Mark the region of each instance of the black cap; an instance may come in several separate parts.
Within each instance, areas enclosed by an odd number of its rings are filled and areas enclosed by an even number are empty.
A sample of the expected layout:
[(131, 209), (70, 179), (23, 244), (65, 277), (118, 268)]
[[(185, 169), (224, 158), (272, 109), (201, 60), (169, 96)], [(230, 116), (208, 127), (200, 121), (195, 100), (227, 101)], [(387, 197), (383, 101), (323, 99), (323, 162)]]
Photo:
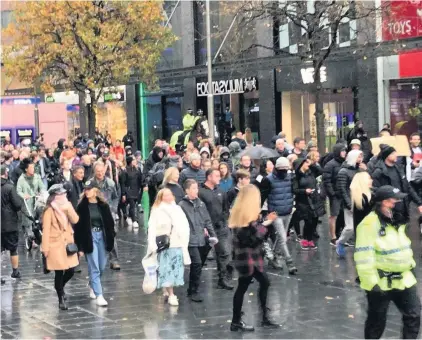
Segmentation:
[(83, 184), (83, 188), (86, 189), (98, 188), (98, 187), (94, 181), (90, 180), (87, 181)]
[(400, 192), (400, 190), (392, 186), (386, 185), (387, 186), (382, 186), (377, 189), (375, 193), (374, 201), (377, 202), (381, 202), (381, 201), (393, 198), (399, 200), (400, 200), (404, 199), (407, 195), (407, 194)]
[(389, 146), (382, 149), (381, 150), (381, 158), (382, 160), (386, 160), (390, 154), (391, 155), (394, 152), (396, 152), (396, 149), (393, 147)]
[(67, 193), (67, 191), (64, 187), (63, 184), (54, 184), (49, 188), (48, 193), (51, 195), (56, 195), (63, 194)]

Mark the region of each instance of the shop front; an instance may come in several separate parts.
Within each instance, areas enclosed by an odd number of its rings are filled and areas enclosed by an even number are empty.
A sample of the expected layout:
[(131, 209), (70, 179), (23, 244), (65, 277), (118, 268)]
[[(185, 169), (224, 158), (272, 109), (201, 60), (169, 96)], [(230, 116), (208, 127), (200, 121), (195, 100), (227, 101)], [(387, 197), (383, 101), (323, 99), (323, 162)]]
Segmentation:
[[(99, 99), (96, 111), (96, 125), (103, 134), (107, 133), (111, 134), (113, 140), (118, 139), (122, 139), (127, 132), (127, 120), (126, 97), (126, 86), (119, 86), (112, 88), (106, 88), (103, 95)], [(45, 96), (45, 102), (50, 104), (53, 103), (66, 103), (67, 121), (67, 128), (68, 126), (67, 137), (73, 140), (75, 136), (80, 129), (79, 104), (79, 97), (77, 91), (71, 91), (67, 92), (56, 92)], [(87, 105), (90, 105), (90, 99), (88, 95), (86, 101)]]
[[(219, 130), (221, 141), (223, 143), (224, 132), (229, 133), (236, 130), (244, 132), (248, 128), (251, 130), (254, 141), (260, 140), (260, 116), (259, 103), (260, 95), (258, 83), (258, 79), (255, 75), (250, 77), (241, 77), (237, 78), (223, 77), (213, 81), (214, 107), (215, 123)], [(196, 99), (197, 109), (202, 109), (207, 116), (207, 110), (208, 82), (204, 79), (198, 78), (196, 85)], [(231, 127), (225, 129), (222, 127)]]
[(392, 133), (410, 136), (411, 134), (422, 130), (422, 51), (415, 51), (387, 57), (381, 58), (380, 63), (379, 74), (380, 78), (379, 83), (380, 120), (391, 124)]
[[(304, 66), (285, 67), (277, 72), (277, 95), (281, 97), (281, 112), (276, 113), (276, 121), (280, 122), (282, 131), (286, 133), (287, 140), (291, 142), (296, 137), (303, 137), (307, 140), (317, 141), (317, 135), (315, 115), (315, 96), (313, 92), (314, 72), (312, 67)], [(329, 62), (321, 70), (320, 75), (323, 87), (321, 97), (325, 118), (325, 134), (327, 147), (329, 151), (338, 138), (345, 138), (349, 130), (353, 127), (358, 109), (357, 97), (359, 89), (356, 73), (356, 62), (350, 61)]]

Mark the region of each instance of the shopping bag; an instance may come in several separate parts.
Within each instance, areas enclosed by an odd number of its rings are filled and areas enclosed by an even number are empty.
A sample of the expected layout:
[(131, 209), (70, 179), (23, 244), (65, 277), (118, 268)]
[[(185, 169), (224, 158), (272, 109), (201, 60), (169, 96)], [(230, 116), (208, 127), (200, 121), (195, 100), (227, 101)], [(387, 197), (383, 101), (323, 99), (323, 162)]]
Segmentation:
[(142, 287), (144, 292), (144, 293), (149, 294), (153, 293), (156, 289), (157, 287), (157, 275), (158, 263), (157, 254), (158, 253), (154, 252), (146, 255), (142, 261), (142, 263), (144, 270), (145, 274)]

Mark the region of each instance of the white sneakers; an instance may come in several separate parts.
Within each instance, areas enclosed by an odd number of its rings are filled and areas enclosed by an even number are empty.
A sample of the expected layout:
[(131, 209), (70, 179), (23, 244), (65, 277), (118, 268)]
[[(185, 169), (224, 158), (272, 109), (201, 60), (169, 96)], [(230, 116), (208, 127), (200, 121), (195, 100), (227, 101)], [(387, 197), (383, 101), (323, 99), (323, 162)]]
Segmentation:
[(103, 295), (99, 295), (96, 299), (96, 302), (97, 306), (107, 306), (108, 304), (108, 302), (104, 299)]
[(128, 225), (128, 226), (132, 226), (133, 222), (131, 218), (129, 216), (126, 220), (126, 221)]
[(90, 286), (89, 289), (89, 296), (90, 298), (95, 300), (97, 298), (92, 288)]
[(133, 223), (133, 228), (136, 228), (134, 229), (139, 228), (139, 225), (137, 221), (136, 221), (134, 222)]
[(168, 301), (169, 305), (174, 306), (179, 306), (179, 304), (178, 299), (176, 295), (172, 295), (168, 297)]

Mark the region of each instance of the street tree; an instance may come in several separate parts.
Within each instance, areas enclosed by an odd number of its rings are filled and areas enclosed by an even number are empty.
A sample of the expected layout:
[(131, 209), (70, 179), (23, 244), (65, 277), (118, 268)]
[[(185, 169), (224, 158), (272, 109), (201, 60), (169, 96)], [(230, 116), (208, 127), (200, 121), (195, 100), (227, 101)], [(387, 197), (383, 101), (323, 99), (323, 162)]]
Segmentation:
[[(147, 86), (152, 87), (157, 85), (156, 66), (164, 49), (177, 39), (164, 24), (162, 1), (150, 0), (150, 1), (45, 1), (16, 2), (14, 10), (14, 22), (4, 29), (2, 33), (7, 44), (3, 49), (3, 61), (7, 75), (15, 77), (30, 84), (39, 84), (44, 93), (51, 93), (58, 84), (69, 90), (76, 89), (83, 97), (82, 103), (88, 94), (91, 102), (90, 108), (87, 113), (89, 132), (94, 135), (96, 120), (96, 107), (99, 99), (103, 94), (105, 87), (125, 84), (131, 74), (136, 73)], [(84, 113), (80, 118), (82, 128), (87, 119)]]
[[(226, 43), (227, 48), (231, 48), (230, 52), (224, 54), (225, 57), (229, 56), (234, 60), (246, 55), (252, 50), (263, 49), (271, 50), (281, 57), (285, 56), (296, 57), (305, 66), (305, 70), (309, 83), (312, 83), (312, 92), (315, 98), (315, 115), (318, 145), (319, 150), (326, 151), (325, 128), (325, 116), (323, 110), (322, 93), (326, 61), (343, 46), (339, 40), (339, 30), (346, 25), (353, 33), (351, 44), (359, 44), (365, 46), (370, 42), (374, 43), (376, 39), (376, 17), (388, 11), (388, 3), (384, 2), (380, 7), (376, 7), (373, 2), (346, 0), (315, 1), (291, 0), (270, 1), (264, 0), (244, 0), (240, 1), (227, 2), (224, 10), (226, 14), (231, 13), (236, 23), (229, 34)], [(239, 46), (235, 42), (244, 35), (244, 31), (250, 31), (259, 24), (269, 27), (274, 26), (274, 37), (262, 42), (257, 39), (248, 46), (234, 53), (232, 46)], [(289, 38), (294, 40), (294, 48), (288, 47), (280, 48), (278, 31), (287, 30), (290, 27)], [(225, 36), (228, 31), (221, 31), (217, 34)]]

